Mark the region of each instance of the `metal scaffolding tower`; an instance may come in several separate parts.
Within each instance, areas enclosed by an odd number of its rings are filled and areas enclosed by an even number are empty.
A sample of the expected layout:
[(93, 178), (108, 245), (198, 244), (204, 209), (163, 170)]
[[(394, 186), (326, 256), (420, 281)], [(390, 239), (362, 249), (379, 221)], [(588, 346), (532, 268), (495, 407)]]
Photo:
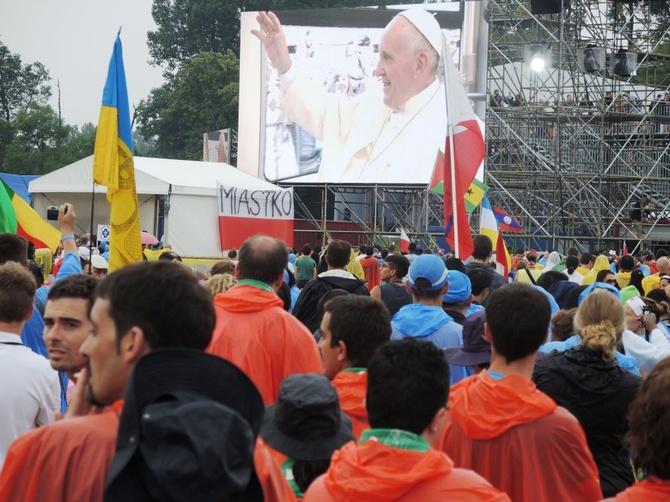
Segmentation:
[[(487, 140), (486, 180), (492, 202), (518, 218), (526, 232), (520, 239), (526, 246), (563, 250), (573, 245), (585, 250), (620, 249), (625, 238), (629, 247), (657, 247), (670, 241), (670, 81), (661, 79), (663, 70), (670, 76), (670, 30), (659, 25), (653, 16), (647, 15), (649, 5), (597, 0), (571, 0), (559, 14), (534, 15), (526, 0), (490, 0), (489, 92), (492, 96), (497, 89), (505, 99), (490, 103), (486, 120)], [(589, 66), (590, 72), (583, 70), (586, 47), (603, 48), (607, 54), (627, 51), (636, 55), (637, 69), (628, 76), (614, 76), (610, 64)], [(544, 46), (551, 55), (551, 63), (544, 71), (534, 72), (525, 60), (530, 46)], [(644, 194), (648, 204), (639, 204)]]

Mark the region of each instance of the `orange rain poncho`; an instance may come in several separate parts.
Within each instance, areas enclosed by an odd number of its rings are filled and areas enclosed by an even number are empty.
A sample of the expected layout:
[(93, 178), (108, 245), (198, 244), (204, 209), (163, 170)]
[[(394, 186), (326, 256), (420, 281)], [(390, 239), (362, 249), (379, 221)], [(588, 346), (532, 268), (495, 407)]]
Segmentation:
[(603, 502), (637, 502), (641, 501), (648, 502), (667, 502), (670, 498), (670, 481), (666, 480), (662, 480), (656, 477), (650, 477), (640, 482), (636, 483), (613, 498), (608, 498)]
[(360, 368), (354, 371), (348, 370), (339, 372), (331, 382), (337, 391), (341, 409), (352, 421), (352, 427), (354, 435), (357, 441), (360, 439), (362, 432), (370, 428), (365, 403), (367, 384), (367, 370)]
[[(273, 450), (265, 444), (260, 435), (257, 440), (254, 452), (254, 465), (256, 473), (263, 490), (264, 498), (265, 502), (292, 502), (296, 501), (294, 494), (283, 475), (280, 467), (273, 455), (282, 455), (274, 450)], [(284, 460), (287, 457), (283, 456)]]
[(503, 502), (510, 500), (507, 496), (489, 485), (485, 480), (473, 472), (461, 469), (454, 469), (452, 461), (444, 454), (432, 449), (426, 452), (399, 449), (373, 440), (369, 440), (357, 445), (352, 441), (333, 454), (330, 468), (327, 473), (313, 482), (305, 495), (304, 502), (346, 502), (350, 501), (383, 502), (395, 501), (400, 502), (451, 500), (462, 502), (487, 501)]
[(366, 286), (369, 292), (375, 287), (381, 285), (380, 267), (381, 267), (380, 263), (378, 259), (372, 256), (373, 257), (365, 257), (360, 260), (361, 265), (363, 268), (366, 282)]
[(486, 371), (462, 381), (452, 387), (449, 401), (450, 413), (436, 447), (449, 455), (457, 466), (473, 470), (481, 475), (497, 488), (506, 492), (514, 502), (570, 501), (575, 502), (587, 502), (601, 500), (602, 496), (597, 469), (587, 444), (584, 432), (577, 420), (566, 410), (557, 406), (553, 400), (538, 390), (531, 380), (518, 376), (508, 376), (496, 381)]
[(107, 473), (115, 453), (120, 411), (124, 401), (118, 401), (101, 414), (62, 420), (26, 433), (10, 446), (0, 478), (0, 502), (41, 502), (102, 501)]
[(207, 349), (208, 353), (219, 356), (235, 364), (252, 380), (261, 394), (265, 405), (273, 404), (279, 395), (280, 383), (287, 375), (297, 373), (323, 373), (323, 365), (319, 350), (312, 335), (302, 323), (282, 309), (283, 301), (272, 291), (264, 291), (255, 286), (238, 284), (225, 293), (217, 295), (214, 300), (216, 315), (216, 323), (210, 345)]

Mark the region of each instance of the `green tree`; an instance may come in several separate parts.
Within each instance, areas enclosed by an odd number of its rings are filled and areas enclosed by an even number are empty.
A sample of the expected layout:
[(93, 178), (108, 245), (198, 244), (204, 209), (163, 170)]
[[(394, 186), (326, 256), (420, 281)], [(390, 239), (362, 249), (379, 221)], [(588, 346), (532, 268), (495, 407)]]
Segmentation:
[(203, 52), (187, 61), (182, 65), (175, 75), (174, 82), (152, 90), (150, 96), (141, 102), (137, 110), (137, 118), (139, 125), (139, 133), (145, 138), (155, 138), (155, 153), (160, 156), (174, 158), (201, 159), (202, 155), (202, 136), (204, 132), (230, 127), (236, 127), (238, 114), (239, 74), (239, 60), (231, 50), (225, 54), (210, 52)]
[(71, 126), (63, 125), (55, 111), (48, 105), (41, 105), (33, 102), (24, 110), (20, 110), (12, 124), (15, 130), (15, 136), (7, 148), (3, 169), (9, 172), (21, 174), (43, 174), (62, 166), (60, 158), (63, 153), (60, 149), (64, 144), (72, 130)]
[[(148, 45), (152, 64), (166, 68), (166, 76), (171, 76), (181, 63), (203, 51), (220, 52), (231, 50), (239, 56), (240, 13), (244, 11), (309, 9), (316, 8), (348, 8), (368, 5), (370, 1), (360, 0), (314, 0), (308, 1), (287, 0), (153, 0), (152, 15), (158, 29), (148, 32)], [(392, 2), (383, 0), (377, 5), (385, 5)], [(421, 3), (413, 0), (407, 3)]]
[(96, 131), (96, 126), (90, 122), (83, 124), (80, 129), (78, 126), (69, 127), (68, 135), (58, 149), (56, 156), (60, 164), (65, 165), (69, 164), (93, 154), (94, 150)]
[(135, 157), (157, 157), (159, 156), (156, 149), (156, 138), (153, 136), (145, 136), (144, 131), (139, 128), (133, 131), (134, 153)]
[(13, 139), (15, 134), (14, 129), (11, 122), (3, 118), (0, 118), (0, 170), (2, 170), (3, 163), (3, 159), (5, 158), (7, 149), (9, 145)]
[(51, 89), (49, 83), (49, 73), (41, 63), (23, 64), (19, 55), (11, 53), (6, 45), (0, 42), (0, 116), (7, 121), (12, 121), (20, 110), (25, 110), (32, 103), (45, 104), (51, 95)]

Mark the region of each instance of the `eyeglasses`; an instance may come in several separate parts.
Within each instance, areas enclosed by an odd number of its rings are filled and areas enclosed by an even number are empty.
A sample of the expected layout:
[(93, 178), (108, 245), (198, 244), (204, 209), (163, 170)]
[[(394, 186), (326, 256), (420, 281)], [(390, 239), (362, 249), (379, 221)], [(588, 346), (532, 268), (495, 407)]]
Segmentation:
[(610, 280), (606, 280), (605, 283), (612, 285), (616, 285), (617, 283), (616, 279), (608, 279)]

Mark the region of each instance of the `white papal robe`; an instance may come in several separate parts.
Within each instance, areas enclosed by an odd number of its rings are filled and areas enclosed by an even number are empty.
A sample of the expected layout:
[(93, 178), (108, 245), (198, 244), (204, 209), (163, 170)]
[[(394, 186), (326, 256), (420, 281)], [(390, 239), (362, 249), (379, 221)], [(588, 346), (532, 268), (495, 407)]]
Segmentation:
[(392, 109), (384, 104), (382, 92), (372, 91), (353, 97), (329, 93), (317, 83), (292, 68), (281, 79), (284, 89), (279, 106), (287, 116), (323, 143), (322, 161), (317, 177), (318, 181), (329, 183), (372, 184), (401, 184), (424, 185), (429, 184), (439, 150), (444, 151), (446, 132), (446, 111), (444, 87), (438, 79), (420, 93), (412, 97), (400, 109)]

